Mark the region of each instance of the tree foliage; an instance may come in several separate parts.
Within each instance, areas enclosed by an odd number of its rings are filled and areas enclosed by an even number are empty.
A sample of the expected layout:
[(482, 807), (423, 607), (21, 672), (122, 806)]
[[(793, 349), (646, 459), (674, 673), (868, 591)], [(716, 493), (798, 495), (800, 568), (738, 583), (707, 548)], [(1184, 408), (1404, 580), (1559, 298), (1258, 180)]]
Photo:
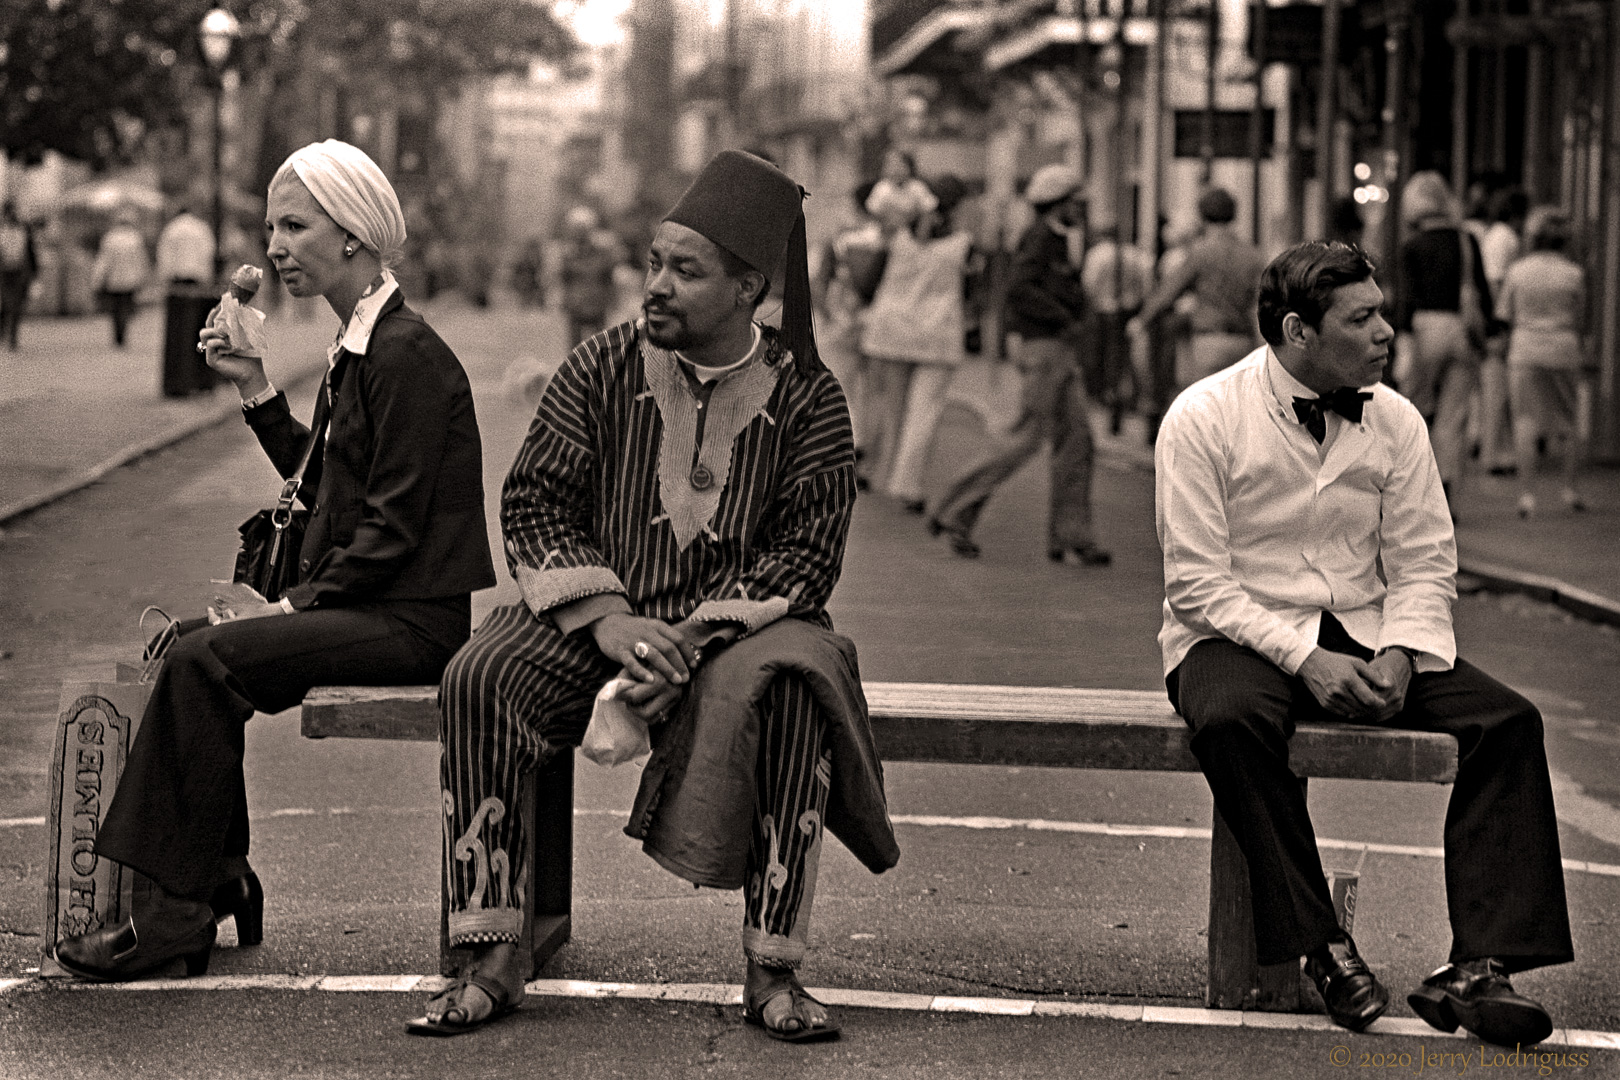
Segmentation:
[[(48, 149), (101, 166), (128, 158), (146, 130), (179, 122), (187, 96), (208, 77), (198, 43), (198, 25), (217, 0), (3, 0), (0, 4), (0, 151), (32, 160)], [(575, 45), (570, 33), (536, 0), (223, 0), (241, 22), (242, 35), (231, 61), (245, 72), (271, 72), (281, 84), (290, 78), (319, 77), (347, 85), (400, 83), (448, 88), (472, 76), (524, 70), (534, 60), (564, 57)]]

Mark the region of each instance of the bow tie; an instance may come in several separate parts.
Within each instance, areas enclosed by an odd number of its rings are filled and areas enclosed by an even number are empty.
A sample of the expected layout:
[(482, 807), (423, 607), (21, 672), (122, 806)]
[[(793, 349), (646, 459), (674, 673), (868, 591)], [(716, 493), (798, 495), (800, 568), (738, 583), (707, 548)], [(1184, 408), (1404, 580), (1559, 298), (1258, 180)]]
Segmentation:
[(1364, 402), (1371, 400), (1374, 395), (1346, 386), (1317, 398), (1293, 397), (1293, 407), (1299, 420), (1306, 428), (1318, 444), (1324, 442), (1326, 431), (1325, 411), (1331, 410), (1353, 423), (1361, 423)]

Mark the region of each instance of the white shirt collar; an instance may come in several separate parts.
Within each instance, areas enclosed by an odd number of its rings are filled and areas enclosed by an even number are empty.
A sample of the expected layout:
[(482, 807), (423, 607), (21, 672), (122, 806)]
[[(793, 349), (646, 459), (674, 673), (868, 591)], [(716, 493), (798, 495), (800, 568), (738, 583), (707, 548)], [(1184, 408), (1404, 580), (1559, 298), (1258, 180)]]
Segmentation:
[(362, 295), (349, 319), (343, 328), (331, 354), (331, 360), (335, 363), (337, 349), (341, 349), (357, 355), (363, 355), (368, 351), (371, 334), (384, 306), (399, 288), (397, 281), (389, 270), (383, 269), (380, 276), (381, 283), (374, 281)]

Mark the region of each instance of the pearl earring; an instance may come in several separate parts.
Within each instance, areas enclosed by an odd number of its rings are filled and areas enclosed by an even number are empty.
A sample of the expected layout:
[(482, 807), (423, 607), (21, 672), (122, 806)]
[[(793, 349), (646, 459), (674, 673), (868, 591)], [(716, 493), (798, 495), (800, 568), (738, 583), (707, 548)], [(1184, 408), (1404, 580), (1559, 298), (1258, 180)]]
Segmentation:
[(356, 248), (352, 246), (344, 246), (344, 252), (345, 256), (352, 257), (356, 252)]

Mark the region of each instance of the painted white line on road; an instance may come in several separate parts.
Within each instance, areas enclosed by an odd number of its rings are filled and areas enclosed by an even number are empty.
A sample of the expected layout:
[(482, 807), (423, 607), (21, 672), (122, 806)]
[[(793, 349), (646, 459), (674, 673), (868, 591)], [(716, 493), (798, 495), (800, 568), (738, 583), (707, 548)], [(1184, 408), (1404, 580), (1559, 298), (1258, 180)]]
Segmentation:
[(1584, 788), (1569, 776), (1557, 770), (1549, 770), (1558, 819), (1596, 838), (1612, 845), (1620, 846), (1620, 812), (1607, 803), (1586, 794)]
[[(1324, 1015), (1232, 1011), (1201, 1008), (914, 994), (810, 986), (809, 992), (831, 1006), (1002, 1017), (1078, 1017), (1156, 1024), (1334, 1032), (1338, 1030)], [(231, 975), (142, 981), (119, 984), (84, 983), (54, 978), (0, 979), (0, 995), (24, 987), (31, 991), (65, 990), (85, 993), (99, 990), (198, 991), (250, 990), (394, 993), (433, 992), (450, 981), (434, 975), (356, 975), (334, 976)], [(579, 999), (615, 998), (739, 1006), (743, 988), (737, 984), (653, 984), (541, 979), (526, 984), (528, 996)], [(1539, 1047), (1570, 1047), (1620, 1051), (1620, 1032), (1557, 1028)], [(1416, 1018), (1381, 1018), (1368, 1028), (1369, 1033), (1403, 1037), (1472, 1039), (1465, 1030), (1447, 1036)]]
[(44, 826), (46, 818), (42, 816), (34, 817), (0, 819), (0, 828), (15, 828), (37, 826)]
[[(1143, 837), (1210, 841), (1212, 831), (1200, 828), (1133, 825), (1037, 819), (1020, 819), (980, 816), (958, 817), (934, 815), (892, 815), (893, 824), (937, 828), (961, 828), (973, 830), (1011, 830), (1128, 837)], [(1320, 838), (1317, 841), (1319, 848), (1359, 852), (1364, 849), (1372, 853), (1443, 859), (1444, 852), (1442, 847), (1402, 845)], [(1620, 877), (1620, 865), (1563, 859), (1564, 870)]]

